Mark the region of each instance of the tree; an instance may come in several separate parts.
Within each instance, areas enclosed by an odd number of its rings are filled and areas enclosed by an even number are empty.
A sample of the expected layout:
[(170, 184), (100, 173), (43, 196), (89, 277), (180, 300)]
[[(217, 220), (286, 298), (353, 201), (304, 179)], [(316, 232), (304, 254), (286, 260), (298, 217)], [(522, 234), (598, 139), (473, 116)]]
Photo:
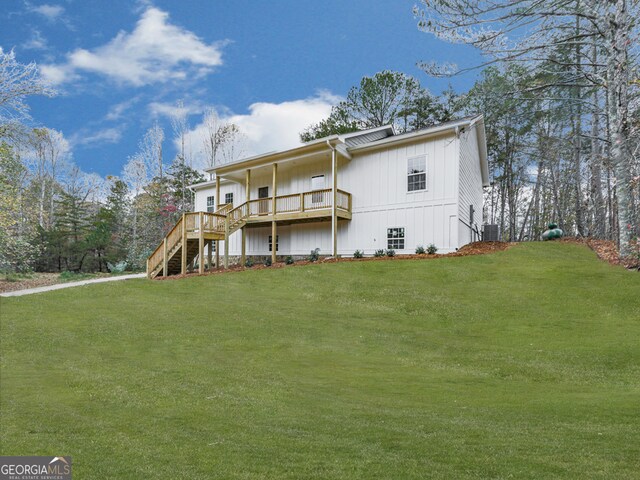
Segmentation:
[[(505, 0), (472, 2), (468, 0), (422, 0), (423, 8), (414, 12), (420, 17), (419, 28), (445, 41), (469, 44), (481, 50), (488, 58), (487, 63), (518, 64), (528, 69), (529, 75), (536, 74), (541, 81), (524, 89), (553, 100), (563, 98), (561, 105), (554, 101), (549, 104), (570, 112), (571, 123), (567, 137), (573, 146), (571, 171), (568, 178), (573, 206), (573, 222), (578, 233), (584, 233), (586, 214), (582, 162), (587, 145), (581, 140), (589, 135), (582, 128), (584, 114), (594, 115), (601, 116), (600, 103), (596, 97), (590, 106), (583, 93), (587, 88), (607, 93), (607, 119), (606, 144), (615, 179), (614, 194), (617, 198), (618, 209), (609, 208), (609, 215), (614, 227), (616, 216), (623, 227), (614, 232), (619, 244), (622, 257), (629, 253), (629, 243), (639, 228), (630, 172), (637, 168), (638, 159), (633, 156), (629, 103), (631, 89), (637, 90), (638, 84), (630, 81), (630, 71), (637, 62), (637, 23), (632, 20), (638, 17), (640, 4), (623, 0), (600, 1), (594, 0)], [(599, 185), (599, 166), (591, 164), (592, 196), (596, 218), (602, 221), (600, 192), (593, 191)], [(442, 65), (424, 62), (423, 67), (428, 73), (439, 76), (453, 75), (465, 71), (452, 64)], [(600, 139), (592, 140), (590, 160), (595, 162), (605, 157), (600, 154)], [(595, 231), (603, 231), (600, 225)]]
[(215, 109), (209, 109), (205, 111), (203, 119), (203, 124), (205, 131), (205, 135), (203, 139), (203, 148), (206, 160), (206, 167), (211, 168), (219, 164), (235, 161), (238, 157), (242, 155), (242, 145), (244, 138), (238, 126), (232, 123), (223, 122), (219, 117)]
[(340, 134), (393, 124), (398, 132), (405, 132), (418, 128), (423, 128), (449, 119), (452, 114), (440, 101), (423, 88), (416, 79), (403, 73), (385, 70), (377, 73), (372, 77), (363, 77), (359, 85), (350, 89), (345, 100), (333, 107), (329, 117), (315, 125), (311, 125), (300, 134), (301, 141), (306, 142), (335, 134)]
[(5, 53), (0, 46), (0, 125), (8, 123), (13, 120), (19, 120), (28, 116), (28, 107), (24, 100), (27, 95), (42, 95), (53, 96), (55, 92), (43, 81), (38, 71), (37, 65), (33, 62), (28, 64), (22, 64), (16, 61), (14, 52)]

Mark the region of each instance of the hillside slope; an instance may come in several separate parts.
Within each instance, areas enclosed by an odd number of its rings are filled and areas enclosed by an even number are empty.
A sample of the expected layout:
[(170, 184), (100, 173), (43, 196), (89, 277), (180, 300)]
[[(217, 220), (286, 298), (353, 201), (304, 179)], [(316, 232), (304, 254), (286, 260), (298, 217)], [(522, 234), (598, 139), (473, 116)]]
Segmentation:
[(640, 466), (640, 275), (599, 261), (586, 247), (567, 244), (525, 244), (491, 255), (424, 261), (355, 262), (235, 273), (166, 282), (134, 281), (83, 287), (27, 297), (0, 299), (1, 366), (0, 389), (2, 455), (71, 455), (77, 478), (293, 478), (459, 478), (637, 478)]

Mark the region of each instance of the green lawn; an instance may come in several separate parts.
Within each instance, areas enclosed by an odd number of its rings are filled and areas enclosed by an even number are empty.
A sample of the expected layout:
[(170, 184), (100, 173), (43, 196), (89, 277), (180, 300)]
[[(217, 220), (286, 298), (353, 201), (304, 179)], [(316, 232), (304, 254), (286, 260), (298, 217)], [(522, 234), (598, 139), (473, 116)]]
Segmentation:
[(586, 247), (554, 243), (520, 245), (498, 254), (427, 261), (394, 261), (330, 264), (246, 272), (161, 282), (138, 280), (74, 288), (32, 296), (1, 299), (1, 455), (72, 455), (75, 478), (248, 479), (268, 478), (457, 479), (640, 478), (640, 274), (600, 262)]

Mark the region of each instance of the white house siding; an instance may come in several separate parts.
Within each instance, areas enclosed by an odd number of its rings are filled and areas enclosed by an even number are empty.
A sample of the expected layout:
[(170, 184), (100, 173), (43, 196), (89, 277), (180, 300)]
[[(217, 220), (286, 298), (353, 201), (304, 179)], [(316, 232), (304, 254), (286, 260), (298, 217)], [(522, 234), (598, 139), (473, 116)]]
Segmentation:
[[(483, 205), (483, 199), (482, 180), (479, 156), (477, 142), (477, 133), (475, 127), (467, 127), (460, 135), (459, 199), (459, 207), (458, 212), (459, 218), (467, 224), (470, 224), (470, 217), (469, 206), (473, 205), (475, 210), (474, 217), (474, 225), (482, 225)], [(472, 236), (469, 227), (462, 222), (458, 222), (459, 246), (472, 242)]]
[[(339, 170), (337, 186), (353, 194), (352, 221), (340, 224), (338, 241), (339, 253), (348, 256), (358, 249), (370, 254), (379, 249), (387, 249), (387, 228), (405, 227), (405, 248), (397, 253), (413, 253), (417, 245), (435, 244), (441, 252), (453, 251), (458, 246), (457, 229), (457, 214), (458, 150), (456, 136), (452, 133), (446, 136), (402, 146), (390, 146), (384, 149), (356, 155)], [(407, 192), (407, 162), (410, 157), (427, 154), (427, 190), (417, 192)]]
[[(387, 228), (401, 227), (405, 228), (405, 248), (397, 253), (413, 253), (417, 245), (435, 244), (441, 252), (446, 253), (469, 241), (460, 235), (458, 215), (465, 212), (458, 206), (459, 160), (463, 156), (459, 149), (459, 143), (454, 131), (442, 136), (400, 146), (390, 146), (369, 152), (354, 152), (351, 161), (339, 156), (338, 187), (352, 194), (352, 221), (339, 220), (338, 233), (338, 254), (348, 256), (358, 249), (370, 255), (379, 249), (387, 249)], [(316, 222), (284, 226), (278, 225), (279, 255), (308, 255), (310, 250), (318, 247), (323, 255), (331, 254), (331, 222)], [(331, 174), (330, 155), (316, 161), (302, 161), (278, 164), (278, 196), (311, 190), (311, 176), (325, 175), (325, 188), (331, 188)], [(410, 157), (427, 154), (427, 190), (416, 192), (407, 192), (407, 162)], [(247, 228), (247, 255), (268, 255), (268, 238), (271, 233), (271, 226)], [(258, 187), (268, 186), (271, 195), (272, 171), (270, 166), (251, 171), (251, 199), (258, 198)], [(244, 183), (221, 185), (221, 202), (227, 192), (234, 191), (234, 204), (239, 205), (245, 201)], [(196, 210), (206, 211), (206, 196), (215, 194), (215, 186), (196, 191)], [(241, 252), (241, 233), (236, 231), (230, 239), (230, 254), (236, 256)], [(465, 167), (479, 173), (479, 161), (476, 153), (474, 163)], [(465, 160), (474, 155), (472, 144), (466, 144)], [(480, 193), (479, 213), (482, 207), (481, 181), (478, 177), (477, 182)]]

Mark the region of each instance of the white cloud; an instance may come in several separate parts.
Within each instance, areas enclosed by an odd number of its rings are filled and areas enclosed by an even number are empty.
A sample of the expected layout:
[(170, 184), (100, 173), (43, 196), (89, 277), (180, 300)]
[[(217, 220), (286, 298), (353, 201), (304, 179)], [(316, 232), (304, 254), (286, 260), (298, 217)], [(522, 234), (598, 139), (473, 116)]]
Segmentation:
[(28, 10), (35, 13), (39, 14), (51, 21), (57, 20), (65, 11), (64, 7), (57, 5), (42, 4), (42, 5), (35, 6), (30, 3), (26, 3)]
[[(248, 114), (223, 114), (219, 113), (222, 121), (236, 124), (245, 138), (243, 153), (243, 158), (272, 151), (292, 148), (300, 144), (299, 133), (307, 127), (324, 119), (330, 114), (331, 108), (340, 98), (327, 92), (319, 92), (316, 96), (305, 99), (275, 103), (261, 102), (250, 105)], [(192, 147), (197, 158), (196, 165), (203, 167), (202, 148), (203, 140), (206, 136), (206, 130), (204, 124), (199, 124), (188, 134), (188, 142)]]
[(42, 35), (38, 29), (34, 29), (32, 33), (31, 38), (21, 45), (24, 49), (37, 50), (46, 50), (48, 47), (46, 39)]
[(118, 120), (122, 118), (125, 112), (127, 111), (135, 104), (139, 101), (140, 97), (137, 96), (130, 99), (120, 103), (111, 106), (108, 112), (105, 117), (105, 120), (112, 121)]
[(101, 74), (119, 83), (140, 86), (201, 76), (210, 73), (213, 68), (222, 64), (222, 43), (206, 44), (192, 32), (169, 23), (169, 14), (155, 7), (147, 7), (131, 33), (121, 31), (109, 42), (92, 50), (78, 49), (67, 54), (67, 62), (56, 65), (46, 65), (41, 68), (43, 75), (52, 83), (57, 84), (72, 80), (82, 71)]
[(70, 143), (74, 145), (89, 145), (115, 143), (119, 142), (122, 137), (122, 127), (109, 127), (111, 128), (106, 128), (93, 132), (81, 131), (71, 136)]
[(180, 106), (176, 103), (151, 102), (148, 106), (149, 111), (153, 117), (164, 117), (171, 118), (180, 114), (187, 115), (199, 114), (203, 112), (203, 107), (197, 103), (186, 103)]

